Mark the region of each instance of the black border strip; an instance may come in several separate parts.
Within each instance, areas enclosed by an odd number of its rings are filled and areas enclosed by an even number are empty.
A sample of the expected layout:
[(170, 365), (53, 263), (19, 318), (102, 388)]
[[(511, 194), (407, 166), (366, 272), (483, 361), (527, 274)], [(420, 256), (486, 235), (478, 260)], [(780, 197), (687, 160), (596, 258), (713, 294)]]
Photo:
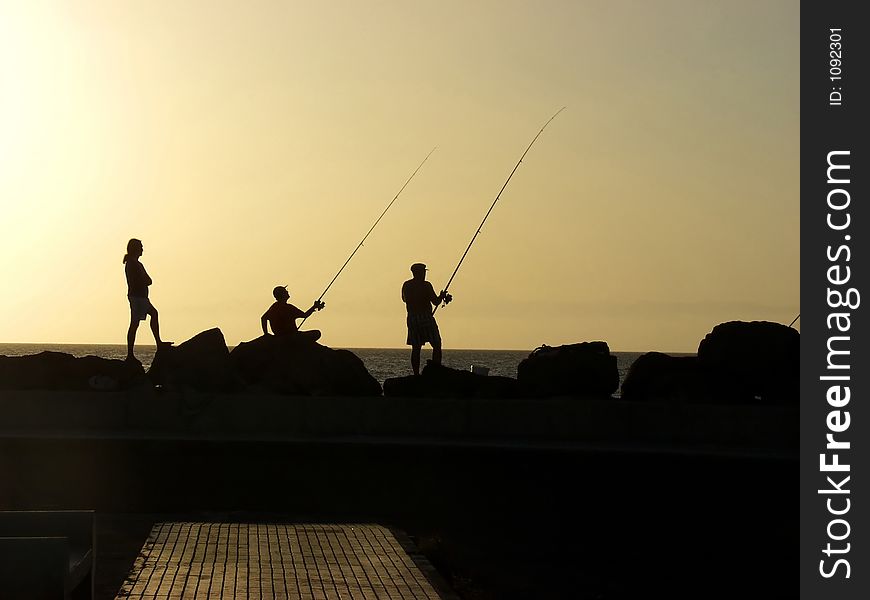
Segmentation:
[[(869, 294), (867, 249), (870, 226), (868, 186), (870, 159), (866, 122), (870, 114), (866, 80), (870, 71), (866, 50), (870, 41), (870, 24), (858, 14), (863, 2), (814, 0), (801, 2), (801, 395), (800, 570), (801, 598), (835, 599), (870, 598), (870, 534), (867, 521), (867, 444), (870, 437), (867, 408), (870, 373), (867, 347), (869, 338), (865, 306), (833, 308), (829, 299), (829, 289), (846, 293), (849, 288)], [(826, 449), (829, 414), (835, 429), (845, 418), (844, 412), (849, 411), (849, 427), (833, 434), (836, 440), (852, 443), (850, 449)], [(849, 179), (848, 183), (828, 183), (828, 153), (836, 151), (849, 153), (833, 155), (832, 161), (850, 165), (849, 177), (835, 176), (847, 171), (832, 171), (833, 179)], [(850, 387), (850, 402), (838, 407), (829, 405), (827, 391), (836, 384)], [(823, 452), (831, 463), (836, 452), (840, 463), (849, 463), (849, 471), (822, 472), (819, 460)], [(828, 365), (831, 336), (843, 336), (831, 345), (850, 354), (833, 355), (834, 362), (850, 368), (830, 369)], [(849, 204), (838, 211), (828, 207), (828, 194), (837, 189), (847, 192), (833, 192), (833, 204)], [(835, 225), (843, 225), (848, 211), (850, 226), (836, 231), (827, 222), (829, 212)], [(832, 285), (828, 276), (843, 277), (849, 267), (849, 282)], [(848, 317), (832, 322), (834, 329), (828, 329), (830, 313), (848, 313)], [(837, 485), (849, 490), (848, 494), (818, 493)], [(849, 375), (849, 381), (822, 380), (823, 375)], [(833, 549), (849, 551), (828, 556), (823, 552), (829, 542)], [(830, 498), (832, 510), (850, 509), (842, 516), (830, 514), (827, 502)], [(833, 50), (839, 51), (842, 65), (831, 64)], [(849, 562), (848, 577), (845, 563), (835, 564), (839, 558)], [(846, 331), (837, 331), (836, 324), (849, 327)], [(840, 517), (849, 525), (838, 522), (827, 526)], [(826, 579), (820, 571), (834, 574)]]

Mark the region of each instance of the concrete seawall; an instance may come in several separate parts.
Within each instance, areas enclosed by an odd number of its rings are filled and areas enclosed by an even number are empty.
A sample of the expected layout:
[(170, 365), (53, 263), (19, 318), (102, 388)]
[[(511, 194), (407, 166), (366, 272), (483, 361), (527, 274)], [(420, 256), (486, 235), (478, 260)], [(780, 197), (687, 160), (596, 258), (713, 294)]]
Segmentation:
[(82, 392), (0, 391), (0, 436), (160, 439), (361, 441), (409, 440), (451, 443), (580, 443), (644, 445), (703, 450), (765, 451), (797, 455), (799, 415), (797, 407), (644, 403), (607, 399), (559, 398), (537, 399), (436, 399), (404, 398), (290, 397), (278, 395), (127, 392), (98, 393)]

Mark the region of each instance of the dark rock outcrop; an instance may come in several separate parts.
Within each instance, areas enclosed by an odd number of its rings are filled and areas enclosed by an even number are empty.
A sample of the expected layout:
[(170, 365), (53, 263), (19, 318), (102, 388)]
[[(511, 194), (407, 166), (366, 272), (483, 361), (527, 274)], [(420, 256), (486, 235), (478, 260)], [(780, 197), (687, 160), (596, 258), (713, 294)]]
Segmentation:
[(395, 397), (463, 398), (513, 398), (522, 396), (518, 381), (512, 378), (500, 376), (484, 376), (465, 371), (428, 363), (424, 368), (420, 376), (410, 376), (387, 379), (384, 383), (384, 395)]
[(698, 350), (698, 362), (707, 374), (718, 401), (737, 403), (797, 403), (799, 399), (800, 347), (800, 334), (794, 329), (778, 323), (759, 321), (751, 322), (733, 321), (717, 325), (700, 343)]
[(622, 387), (622, 398), (626, 400), (649, 400), (725, 404), (797, 404), (799, 397), (799, 368), (800, 335), (796, 330), (778, 323), (733, 321), (718, 325), (700, 342), (697, 357), (676, 357), (654, 352), (641, 355), (631, 367)]
[(46, 351), (35, 355), (8, 357), (0, 355), (0, 390), (41, 390), (74, 391), (88, 390), (103, 391), (115, 391), (150, 385), (141, 364), (90, 356), (77, 358), (69, 354)]
[(343, 396), (380, 396), (382, 392), (380, 384), (367, 370), (361, 359), (348, 350), (332, 349), (301, 337), (264, 335), (249, 342), (244, 342), (235, 347), (229, 356), (231, 363), (236, 371), (250, 388), (287, 394), (324, 396), (328, 395)]
[(611, 355), (607, 343), (602, 341), (579, 343), (555, 347), (543, 346), (535, 350), (518, 365), (518, 381), (533, 394), (539, 396), (552, 396), (569, 395), (595, 397), (608, 397), (617, 391), (619, 384), (619, 375), (616, 357)]
[(156, 385), (160, 385), (169, 390), (189, 390), (209, 392), (219, 392), (236, 391), (242, 387), (242, 382), (233, 370), (228, 349), (222, 332), (217, 327), (198, 334), (178, 346), (158, 349), (147, 375)]
[(677, 357), (657, 352), (650, 352), (640, 356), (631, 366), (622, 385), (621, 396), (622, 400), (642, 401), (646, 400), (688, 402), (702, 401), (707, 395), (707, 379), (700, 367), (696, 356), (683, 356)]

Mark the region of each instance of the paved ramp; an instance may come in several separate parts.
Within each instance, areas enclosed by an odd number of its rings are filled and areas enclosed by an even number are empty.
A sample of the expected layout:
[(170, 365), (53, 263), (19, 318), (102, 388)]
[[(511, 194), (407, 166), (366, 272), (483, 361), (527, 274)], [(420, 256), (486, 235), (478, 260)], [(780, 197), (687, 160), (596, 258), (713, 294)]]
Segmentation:
[(388, 599), (405, 600), (454, 598), (453, 594), (439, 593), (392, 532), (384, 527), (368, 524), (315, 525), (168, 522), (155, 524), (131, 571), (117, 596), (118, 600), (276, 599), (332, 600), (336, 599)]

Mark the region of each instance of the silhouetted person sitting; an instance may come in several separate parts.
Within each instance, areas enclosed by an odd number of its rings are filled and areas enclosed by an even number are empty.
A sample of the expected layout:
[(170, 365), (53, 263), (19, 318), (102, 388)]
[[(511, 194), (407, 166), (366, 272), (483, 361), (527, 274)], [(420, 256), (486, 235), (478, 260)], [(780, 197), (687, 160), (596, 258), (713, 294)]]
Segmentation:
[(443, 299), (446, 303), (453, 299), (445, 290), (437, 296), (430, 282), (425, 280), (426, 266), (421, 263), (416, 263), (411, 266), (413, 278), (405, 282), (402, 287), (402, 300), (406, 303), (408, 332), (407, 343), (412, 347), (411, 362), (414, 375), (419, 375), (420, 365), (421, 347), (429, 341), (433, 349), (431, 363), (441, 365), (442, 353), (442, 342), (439, 330), (433, 314), (433, 306), (437, 306)]
[(131, 318), (127, 336), (127, 361), (137, 361), (133, 351), (136, 335), (140, 321), (144, 321), (149, 314), (151, 318), (150, 326), (158, 348), (171, 346), (173, 342), (165, 342), (161, 340), (159, 330), (158, 312), (149, 299), (148, 287), (152, 284), (152, 280), (139, 260), (143, 252), (143, 243), (137, 239), (130, 239), (127, 245), (127, 252), (123, 258), (128, 289), (128, 296), (131, 312)]
[(261, 317), (261, 324), (264, 335), (268, 335), (267, 322), (271, 327), (273, 334), (277, 336), (298, 336), (311, 341), (317, 341), (321, 336), (321, 331), (315, 330), (300, 332), (296, 323), (296, 319), (309, 317), (314, 312), (325, 308), (325, 302), (315, 301), (311, 308), (304, 312), (292, 304), (288, 303), (290, 296), (286, 286), (278, 286), (273, 289), (273, 295), (276, 301)]

